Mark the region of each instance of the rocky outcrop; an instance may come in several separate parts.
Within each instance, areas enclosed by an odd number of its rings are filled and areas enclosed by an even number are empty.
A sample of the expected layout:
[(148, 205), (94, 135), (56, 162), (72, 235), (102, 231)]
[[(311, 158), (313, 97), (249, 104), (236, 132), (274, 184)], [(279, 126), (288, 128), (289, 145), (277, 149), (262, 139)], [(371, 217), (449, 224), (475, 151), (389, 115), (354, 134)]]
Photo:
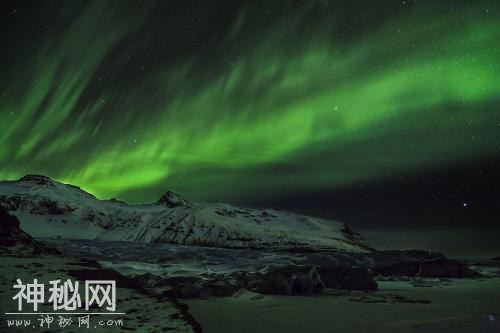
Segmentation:
[(192, 205), (189, 201), (185, 199), (181, 196), (171, 191), (167, 191), (159, 200), (158, 203), (166, 206), (170, 208), (179, 207), (191, 207)]
[[(163, 278), (153, 277), (154, 282), (151, 284), (151, 279), (147, 279), (146, 284), (147, 288), (149, 288), (161, 291), (162, 296), (174, 298), (195, 298), (231, 296), (235, 291), (239, 289), (239, 285), (232, 283), (223, 276), (207, 278), (208, 277), (190, 276), (188, 277), (183, 277)], [(134, 277), (140, 281), (144, 281), (144, 277)]]
[(230, 274), (187, 276), (169, 277), (163, 278), (148, 273), (144, 274), (131, 276), (138, 284), (144, 287), (161, 291), (162, 295), (175, 298), (187, 298), (210, 297), (230, 296), (238, 290), (245, 289), (262, 294), (287, 295), (310, 295), (322, 293), (328, 288), (343, 290), (377, 290), (377, 284), (369, 270), (361, 268), (352, 268), (348, 269), (340, 268), (321, 268), (305, 265), (281, 264), (283, 265), (269, 265), (256, 271), (244, 270)]
[[(366, 253), (328, 252), (305, 253), (285, 251), (216, 248), (167, 244), (149, 244), (141, 243), (52, 239), (50, 243), (71, 256), (86, 257), (109, 263), (109, 267), (117, 270), (126, 275), (135, 274), (141, 285), (158, 290), (166, 296), (184, 298), (191, 298), (213, 296), (228, 296), (240, 289), (246, 289), (252, 292), (285, 295), (308, 295), (337, 290), (377, 290), (377, 280), (386, 275), (388, 280), (399, 280), (412, 281), (419, 277), (454, 277), (461, 278), (478, 276), (466, 263), (446, 258), (440, 254), (423, 251), (382, 251)], [(152, 267), (151, 273), (143, 274), (148, 267)]]
[(347, 268), (336, 266), (287, 265), (281, 266), (272, 266), (267, 269), (263, 273), (259, 272), (252, 275), (251, 281), (244, 286), (250, 290), (265, 294), (296, 295), (308, 295), (320, 293), (327, 288), (342, 290), (377, 290), (377, 282), (373, 279), (371, 271), (365, 268), (355, 267)]
[(21, 257), (42, 254), (57, 254), (60, 252), (55, 249), (36, 241), (30, 236), (19, 228), (19, 221), (16, 217), (11, 215), (3, 209), (0, 208), (0, 254), (7, 255), (11, 255)]
[(407, 276), (457, 278), (471, 277), (478, 276), (478, 273), (470, 269), (469, 265), (463, 262), (456, 260), (447, 258), (441, 254), (425, 251), (412, 250), (414, 251), (381, 251), (369, 255), (374, 259), (375, 263), (373, 269), (375, 273), (384, 276)]
[(282, 266), (274, 266), (268, 267), (264, 270), (253, 275), (251, 279), (245, 287), (253, 291), (264, 294), (291, 295), (308, 295), (320, 293), (324, 290), (325, 286), (316, 268), (312, 266), (298, 265), (284, 265)]
[(20, 178), (19, 181), (22, 182), (26, 182), (41, 186), (51, 187), (55, 187), (54, 181), (50, 178), (42, 175), (36, 175), (32, 174), (30, 175), (26, 175)]
[(326, 287), (334, 289), (345, 290), (377, 290), (377, 283), (373, 278), (372, 273), (369, 269), (358, 267), (347, 268), (337, 267), (319, 267), (318, 270), (321, 277)]

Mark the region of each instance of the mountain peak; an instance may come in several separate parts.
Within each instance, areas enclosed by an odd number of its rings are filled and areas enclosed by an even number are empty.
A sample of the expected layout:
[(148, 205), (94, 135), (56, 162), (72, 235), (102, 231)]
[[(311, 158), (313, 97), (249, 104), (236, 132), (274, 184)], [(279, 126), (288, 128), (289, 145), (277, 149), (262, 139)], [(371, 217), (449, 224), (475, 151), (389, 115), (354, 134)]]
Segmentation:
[(54, 180), (46, 176), (40, 175), (30, 174), (22, 177), (18, 180), (21, 181), (30, 182), (39, 185), (50, 185), (54, 184)]
[(181, 196), (171, 191), (167, 191), (159, 200), (158, 203), (164, 204), (169, 207), (172, 208), (180, 206), (186, 207), (190, 206), (190, 202)]

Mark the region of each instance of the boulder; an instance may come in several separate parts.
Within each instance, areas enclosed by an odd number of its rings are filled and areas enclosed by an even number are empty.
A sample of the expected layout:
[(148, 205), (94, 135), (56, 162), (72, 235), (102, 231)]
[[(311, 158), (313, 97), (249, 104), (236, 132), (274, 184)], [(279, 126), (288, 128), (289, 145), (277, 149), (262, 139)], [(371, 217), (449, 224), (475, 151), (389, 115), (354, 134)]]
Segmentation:
[(377, 290), (378, 286), (375, 280), (373, 279), (372, 272), (367, 269), (363, 268), (352, 268), (347, 270), (342, 281), (338, 286), (337, 289), (352, 290)]
[(320, 293), (324, 290), (324, 285), (315, 267), (304, 265), (281, 265), (279, 266), (273, 266), (261, 273), (254, 275), (255, 281), (251, 285), (256, 292), (267, 294), (290, 295), (308, 295)]
[(376, 290), (378, 286), (372, 275), (372, 273), (369, 269), (357, 267), (348, 268), (340, 267), (325, 266), (317, 268), (322, 280), (327, 288), (346, 290)]
[(228, 282), (223, 280), (210, 280), (204, 282), (200, 284), (199, 297), (216, 297), (231, 296), (238, 288), (232, 285)]

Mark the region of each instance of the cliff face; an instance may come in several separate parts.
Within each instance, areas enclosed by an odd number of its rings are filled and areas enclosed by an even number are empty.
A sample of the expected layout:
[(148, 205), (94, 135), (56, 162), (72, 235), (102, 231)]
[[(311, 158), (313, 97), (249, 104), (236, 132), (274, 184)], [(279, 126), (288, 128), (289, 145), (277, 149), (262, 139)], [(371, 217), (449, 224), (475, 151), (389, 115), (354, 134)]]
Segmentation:
[(19, 228), (20, 223), (16, 216), (11, 215), (6, 211), (0, 207), (0, 253), (3, 255), (14, 255), (19, 257), (28, 256), (36, 254), (58, 254), (58, 251), (34, 240), (33, 238)]

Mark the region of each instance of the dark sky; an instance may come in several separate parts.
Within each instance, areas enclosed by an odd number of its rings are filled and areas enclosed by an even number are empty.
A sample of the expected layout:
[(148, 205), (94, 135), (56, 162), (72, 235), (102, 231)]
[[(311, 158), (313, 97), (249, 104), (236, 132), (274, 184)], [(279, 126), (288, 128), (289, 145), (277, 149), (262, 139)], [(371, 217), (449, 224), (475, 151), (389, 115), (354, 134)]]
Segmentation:
[(3, 1), (1, 13), (0, 144), (0, 179), (14, 179), (28, 173), (44, 174), (61, 181), (75, 184), (101, 198), (115, 197), (136, 203), (156, 201), (168, 188), (194, 200), (231, 202), (245, 205), (284, 208), (345, 221), (362, 230), (449, 228), (496, 228), (500, 208), (498, 192), (500, 161), (500, 6), (497, 1), (54, 1)]

